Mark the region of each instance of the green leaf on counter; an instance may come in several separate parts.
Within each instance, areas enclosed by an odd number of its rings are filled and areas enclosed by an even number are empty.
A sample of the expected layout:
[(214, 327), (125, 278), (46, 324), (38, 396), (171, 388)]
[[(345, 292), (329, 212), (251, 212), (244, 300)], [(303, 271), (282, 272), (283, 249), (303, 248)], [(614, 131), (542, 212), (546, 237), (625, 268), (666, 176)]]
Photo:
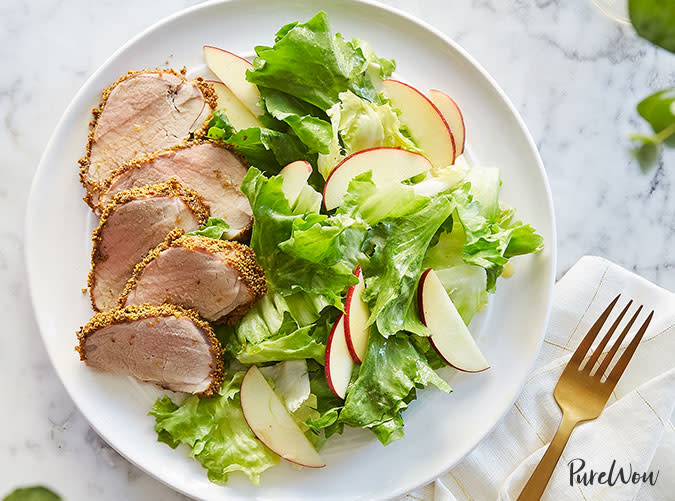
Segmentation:
[(631, 22), (639, 35), (652, 43), (661, 47), (671, 52), (675, 53), (675, 3), (671, 0), (628, 0), (628, 9)]
[(3, 498), (3, 501), (61, 501), (61, 497), (46, 487), (40, 486), (34, 486), (30, 487), (18, 488)]
[(655, 93), (642, 100), (637, 106), (637, 111), (651, 126), (655, 134), (651, 140), (656, 143), (662, 143), (675, 148), (675, 87), (672, 88), (665, 89)]
[(637, 144), (630, 150), (644, 171), (658, 162), (662, 145), (675, 148), (675, 87), (656, 92), (641, 101), (637, 106), (637, 111), (650, 125), (654, 133), (653, 135), (639, 134), (633, 134), (628, 137)]

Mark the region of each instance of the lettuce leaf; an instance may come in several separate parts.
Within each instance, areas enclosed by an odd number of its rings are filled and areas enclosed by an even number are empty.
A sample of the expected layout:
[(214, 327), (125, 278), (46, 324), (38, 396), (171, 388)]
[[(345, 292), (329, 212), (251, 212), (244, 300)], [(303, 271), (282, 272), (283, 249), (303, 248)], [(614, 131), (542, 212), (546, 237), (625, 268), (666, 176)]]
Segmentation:
[(369, 231), (368, 244), (373, 248), (372, 257), (363, 267), (366, 284), (364, 299), (369, 305), (371, 314), (369, 323), (375, 323), (382, 336), (387, 337), (395, 334), (402, 329), (425, 335), (427, 331), (417, 317), (416, 306), (414, 302), (418, 281), (422, 271), (422, 261), (432, 239), (441, 225), (451, 214), (455, 205), (452, 199), (446, 195), (439, 195), (427, 200), (420, 209), (403, 216), (384, 220)]
[[(374, 101), (377, 93), (369, 72), (370, 62), (357, 44), (346, 41), (339, 34), (332, 36), (327, 16), (324, 12), (320, 12), (304, 24), (292, 23), (281, 28), (277, 33), (273, 47), (259, 46), (255, 48), (257, 56), (253, 62), (254, 70), (247, 70), (247, 80), (263, 88), (276, 89), (313, 105), (325, 111), (338, 101), (339, 93), (349, 90), (370, 101)], [(386, 74), (390, 66), (378, 61)]]
[(349, 426), (371, 428), (378, 438), (385, 445), (403, 436), (403, 424), (401, 413), (416, 396), (416, 389), (432, 384), (444, 392), (451, 392), (450, 386), (429, 366), (425, 356), (416, 349), (409, 336), (405, 335), (390, 336), (386, 339), (378, 333), (376, 329), (371, 329), (369, 347), (364, 361), (359, 370), (358, 377), (349, 390), (342, 410), (339, 416), (339, 421)]
[(332, 323), (338, 314), (336, 309), (327, 307), (328, 303), (320, 296), (299, 293), (286, 297), (271, 291), (254, 305), (235, 327), (218, 327), (218, 332), (229, 331), (219, 336), (226, 339), (225, 343), (227, 350), (240, 362), (246, 364), (303, 359), (312, 359), (323, 365), (325, 350), (325, 345)]
[(464, 263), (462, 256), (465, 242), (464, 230), (461, 224), (453, 224), (450, 232), (442, 231), (436, 243), (428, 249), (422, 265), (422, 269), (433, 268), (465, 323), (469, 324), (475, 314), (485, 309), (488, 303), (487, 282), (487, 275), (485, 269), (479, 266)]
[(306, 402), (310, 395), (310, 385), (306, 359), (285, 361), (274, 365), (260, 368), (261, 373), (267, 378), (273, 380), (275, 393), (281, 398), (289, 412), (294, 413)]
[(247, 475), (254, 484), (258, 484), (261, 473), (270, 467), (280, 463), (280, 458), (266, 447), (255, 437), (245, 420), (240, 406), (239, 391), (244, 372), (238, 372), (227, 378), (216, 397), (200, 399), (196, 396), (190, 396), (179, 405), (174, 404), (168, 396), (158, 399), (149, 413), (155, 417), (155, 430), (158, 435), (158, 440), (166, 443), (173, 448), (182, 443), (191, 448), (191, 456), (197, 459), (207, 471), (209, 480), (220, 483), (226, 482), (230, 472), (240, 471)]
[(261, 88), (260, 92), (266, 109), (275, 119), (285, 122), (293, 131), (301, 142), (307, 146), (309, 153), (328, 153), (332, 135), (331, 125), (326, 114), (314, 106), (286, 93), (273, 89)]
[(327, 113), (331, 121), (332, 134), (330, 143), (326, 151), (322, 151), (318, 158), (317, 164), (320, 172), (326, 178), (337, 164), (348, 155), (365, 149), (377, 147), (398, 147), (414, 151), (419, 151), (414, 142), (402, 133), (399, 119), (390, 104), (386, 103), (379, 104), (370, 102), (349, 91), (339, 93), (339, 102), (330, 108)]
[(294, 214), (282, 192), (282, 178), (278, 176), (267, 178), (257, 168), (250, 168), (242, 184), (242, 190), (247, 196), (252, 207), (255, 223), (252, 230), (251, 245), (256, 254), (256, 259), (265, 271), (269, 286), (283, 295), (290, 295), (301, 291), (321, 295), (338, 308), (342, 307), (341, 295), (346, 287), (357, 282), (353, 272), (360, 254), (361, 243), (366, 235), (366, 224), (356, 219), (336, 216), (332, 217), (316, 213)]
[(222, 239), (224, 234), (226, 234), (229, 229), (229, 224), (223, 219), (216, 217), (209, 217), (204, 225), (200, 225), (199, 229), (188, 234), (193, 235), (200, 235), (215, 239)]
[(327, 438), (335, 434), (340, 434), (343, 432), (344, 424), (338, 421), (339, 413), (343, 407), (344, 401), (333, 394), (326, 381), (324, 368), (320, 365), (310, 361), (308, 365), (310, 372), (310, 384), (311, 394), (316, 397), (316, 408), (317, 415), (307, 420), (306, 423), (310, 428), (318, 432), (322, 430)]
[(495, 220), (489, 220), (484, 216), (485, 212), (481, 204), (470, 192), (470, 184), (468, 183), (453, 193), (453, 197), (457, 202), (457, 220), (463, 226), (466, 239), (462, 254), (465, 263), (480, 266), (486, 270), (487, 276), (487, 292), (494, 292), (496, 288), (496, 280), (501, 275), (504, 266), (510, 257), (542, 251), (543, 245), (543, 238), (535, 232), (532, 227), (519, 221), (513, 221), (514, 210), (508, 209), (501, 210)]

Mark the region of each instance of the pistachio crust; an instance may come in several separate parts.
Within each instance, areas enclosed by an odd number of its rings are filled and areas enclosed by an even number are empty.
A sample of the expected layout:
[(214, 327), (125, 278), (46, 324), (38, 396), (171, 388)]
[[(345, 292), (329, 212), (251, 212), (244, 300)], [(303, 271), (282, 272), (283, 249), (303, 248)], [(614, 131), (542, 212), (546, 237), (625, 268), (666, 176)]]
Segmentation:
[(165, 304), (157, 306), (144, 304), (142, 305), (131, 305), (123, 308), (95, 314), (77, 333), (79, 343), (74, 349), (79, 353), (81, 361), (86, 361), (87, 357), (86, 348), (86, 340), (88, 336), (103, 328), (113, 325), (124, 323), (130, 323), (146, 319), (167, 317), (186, 318), (193, 322), (202, 332), (212, 354), (214, 362), (211, 368), (209, 386), (197, 396), (204, 397), (212, 397), (220, 388), (224, 375), (224, 365), (222, 357), (223, 349), (215, 334), (209, 324), (200, 318), (194, 310), (190, 310), (171, 304)]

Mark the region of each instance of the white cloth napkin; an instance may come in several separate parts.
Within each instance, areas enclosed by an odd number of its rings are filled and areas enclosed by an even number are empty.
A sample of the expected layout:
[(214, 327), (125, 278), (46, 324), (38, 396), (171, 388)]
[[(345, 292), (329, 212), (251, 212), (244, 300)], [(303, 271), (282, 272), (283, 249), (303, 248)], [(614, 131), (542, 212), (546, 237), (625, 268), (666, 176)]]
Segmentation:
[[(541, 500), (675, 500), (675, 478), (672, 468), (675, 463), (675, 428), (672, 421), (675, 398), (675, 295), (620, 267), (601, 258), (588, 256), (581, 259), (556, 285), (551, 319), (540, 354), (517, 401), (491, 433), (461, 462), (433, 483), (422, 487), (401, 498), (440, 501), (465, 500), (515, 500), (542, 456), (560, 423), (561, 413), (552, 394), (563, 368), (589, 328), (618, 292), (623, 296), (606, 325), (617, 316), (629, 297), (646, 307), (635, 324), (640, 325), (650, 310), (655, 310), (655, 317), (599, 419), (577, 425)], [(578, 457), (586, 462), (582, 472), (608, 472), (614, 460), (614, 476), (622, 466), (625, 471), (659, 473), (654, 486), (649, 483), (625, 484), (620, 481), (613, 486), (598, 483), (597, 475), (593, 485), (570, 485), (570, 462)], [(581, 463), (577, 459), (571, 466), (578, 467)]]

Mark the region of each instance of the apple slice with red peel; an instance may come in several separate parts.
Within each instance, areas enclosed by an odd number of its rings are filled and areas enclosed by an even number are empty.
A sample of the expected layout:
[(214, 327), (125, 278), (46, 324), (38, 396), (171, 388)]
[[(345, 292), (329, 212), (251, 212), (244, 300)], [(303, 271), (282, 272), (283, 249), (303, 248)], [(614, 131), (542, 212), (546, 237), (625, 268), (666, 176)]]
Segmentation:
[(254, 67), (249, 61), (223, 49), (205, 45), (203, 48), (204, 57), (207, 65), (212, 72), (225, 84), (250, 112), (256, 117), (262, 114), (263, 112), (258, 103), (260, 96), (257, 86), (246, 80), (246, 71)]
[(334, 168), (325, 183), (323, 194), (325, 207), (329, 210), (336, 208), (342, 201), (348, 189), (350, 181), (358, 175), (371, 170), (373, 182), (377, 185), (382, 185), (392, 182), (405, 180), (430, 170), (432, 165), (427, 158), (420, 154), (397, 148), (380, 147), (360, 151), (349, 156)]
[(241, 384), (240, 395), (241, 405), (245, 420), (256, 437), (266, 446), (284, 459), (300, 465), (315, 468), (324, 467), (325, 463), (305, 436), (289, 413), (281, 400), (272, 389), (258, 368), (253, 364), (245, 374)]
[(435, 272), (430, 267), (421, 276), (418, 287), (418, 301), (419, 313), (423, 324), (427, 326), (431, 332), (430, 341), (440, 356), (449, 364), (459, 370), (466, 372), (478, 372), (488, 369), (489, 365), (477, 345), (471, 334)]
[(208, 82), (213, 86), (217, 96), (217, 105), (216, 109), (220, 109), (224, 110), (231, 124), (237, 131), (252, 127), (260, 127), (262, 126), (255, 116), (249, 111), (226, 85), (221, 82), (210, 80)]
[(453, 134), (455, 142), (456, 156), (463, 154), (465, 141), (465, 125), (462, 113), (458, 105), (450, 96), (439, 90), (431, 89), (428, 94), (428, 97), (441, 113), (445, 119)]
[(427, 97), (412, 86), (396, 80), (384, 80), (382, 88), (391, 101), (392, 106), (400, 111), (399, 119), (407, 128), (420, 149), (426, 154), (434, 167), (445, 167), (453, 164), (456, 157), (455, 141), (452, 130), (440, 111)]
[(304, 186), (307, 185), (307, 181), (312, 173), (312, 167), (309, 162), (299, 160), (286, 165), (279, 173), (283, 179), (282, 190), (291, 207), (293, 206)]
[(360, 282), (349, 287), (347, 294), (345, 305), (345, 330), (347, 345), (352, 359), (357, 363), (362, 363), (367, 352), (370, 328), (367, 324), (370, 316), (370, 312), (367, 304), (362, 300), (361, 296), (365, 288), (365, 284), (361, 267), (359, 265), (354, 272)]
[(325, 373), (327, 382), (330, 390), (339, 398), (344, 399), (346, 395), (346, 391), (351, 378), (351, 375), (354, 364), (348, 349), (345, 335), (344, 324), (344, 313), (337, 320), (333, 326), (327, 342), (325, 354)]

